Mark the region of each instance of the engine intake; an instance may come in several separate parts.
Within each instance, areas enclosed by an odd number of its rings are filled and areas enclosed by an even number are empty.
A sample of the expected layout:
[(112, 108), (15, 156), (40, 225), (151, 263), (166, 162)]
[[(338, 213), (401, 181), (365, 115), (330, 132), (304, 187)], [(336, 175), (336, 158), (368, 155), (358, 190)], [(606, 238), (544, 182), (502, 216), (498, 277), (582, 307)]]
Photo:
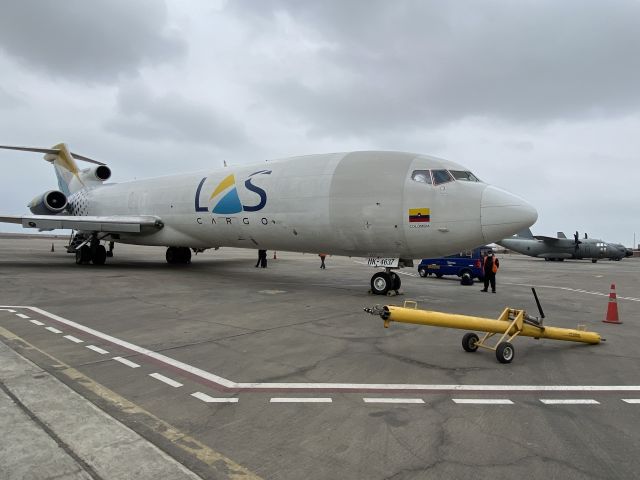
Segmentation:
[(41, 195), (35, 197), (28, 205), (29, 208), (32, 213), (38, 215), (48, 215), (61, 213), (67, 206), (67, 198), (65, 194), (57, 190), (50, 190)]

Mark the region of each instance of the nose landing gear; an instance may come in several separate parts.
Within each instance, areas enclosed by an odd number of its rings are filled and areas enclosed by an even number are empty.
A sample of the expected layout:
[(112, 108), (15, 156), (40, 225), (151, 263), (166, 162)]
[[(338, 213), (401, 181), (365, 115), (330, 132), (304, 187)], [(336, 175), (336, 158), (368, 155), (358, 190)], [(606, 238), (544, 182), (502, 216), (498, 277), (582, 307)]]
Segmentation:
[(398, 274), (392, 271), (391, 268), (385, 268), (385, 272), (378, 272), (371, 277), (371, 293), (377, 295), (388, 295), (393, 294), (398, 295), (401, 284), (401, 280)]

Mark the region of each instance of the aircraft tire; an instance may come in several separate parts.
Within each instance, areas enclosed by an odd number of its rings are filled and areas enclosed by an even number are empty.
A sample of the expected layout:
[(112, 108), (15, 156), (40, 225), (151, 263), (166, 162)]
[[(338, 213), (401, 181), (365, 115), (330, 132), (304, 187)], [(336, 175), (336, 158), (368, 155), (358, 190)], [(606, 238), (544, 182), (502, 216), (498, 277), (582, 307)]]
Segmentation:
[(378, 272), (372, 276), (371, 281), (371, 293), (378, 295), (386, 295), (391, 288), (392, 282), (390, 276), (385, 272)]
[(479, 336), (474, 333), (466, 333), (462, 339), (462, 345), (463, 349), (467, 352), (475, 352), (478, 348), (477, 343), (479, 340)]
[(179, 253), (178, 254), (178, 249), (175, 247), (168, 247), (165, 256), (167, 263), (172, 264), (178, 263)]
[(94, 265), (104, 265), (106, 261), (107, 256), (107, 252), (105, 247), (102, 245), (98, 245), (93, 255), (92, 256), (91, 260)]
[(596, 260), (595, 258), (591, 260), (593, 264), (594, 263), (597, 263), (597, 258)]
[(426, 269), (423, 268), (419, 268), (418, 271), (419, 275), (424, 278), (425, 277), (428, 275)]
[(88, 264), (91, 260), (91, 250), (89, 246), (85, 245), (78, 249), (77, 249), (75, 254), (76, 256), (75, 258), (76, 264), (82, 265), (83, 264)]
[(400, 276), (396, 273), (392, 272), (391, 274), (390, 272), (392, 286), (391, 289), (397, 291), (400, 289), (401, 285), (401, 280)]
[(182, 247), (178, 250), (180, 250), (180, 263), (187, 264), (191, 263), (191, 250), (187, 247)]
[(511, 363), (515, 355), (515, 351), (513, 345), (509, 342), (500, 342), (496, 348), (496, 357), (499, 362), (504, 364)]

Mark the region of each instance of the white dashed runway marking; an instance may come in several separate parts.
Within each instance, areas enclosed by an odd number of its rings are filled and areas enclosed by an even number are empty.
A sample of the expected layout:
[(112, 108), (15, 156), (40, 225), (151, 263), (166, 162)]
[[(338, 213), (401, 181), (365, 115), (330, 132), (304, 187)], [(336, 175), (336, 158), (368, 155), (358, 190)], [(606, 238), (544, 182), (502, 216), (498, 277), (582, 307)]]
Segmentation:
[(53, 327), (45, 327), (45, 329), (53, 333), (57, 334), (61, 334), (62, 332), (62, 331), (57, 329)]
[(184, 385), (167, 377), (158, 373), (153, 373), (148, 375), (158, 380), (175, 388), (181, 387)]
[(467, 399), (453, 398), (452, 400), (457, 404), (463, 404), (486, 405), (511, 405), (514, 403), (508, 399)]
[(332, 403), (332, 398), (325, 397), (323, 398), (319, 398), (297, 397), (299, 398), (291, 397), (275, 397), (270, 399), (270, 403)]
[(623, 399), (622, 401), (626, 403), (633, 404), (640, 404), (640, 399)]
[(132, 368), (138, 368), (141, 366), (127, 359), (120, 357), (113, 357), (113, 360), (115, 360), (123, 364)]
[(24, 314), (18, 313), (16, 315), (21, 318), (26, 319), (30, 319), (30, 317)]
[(39, 326), (43, 326), (45, 324), (37, 320), (30, 320), (30, 322), (34, 324)]
[(106, 354), (110, 353), (108, 351), (96, 346), (92, 345), (87, 345), (86, 348), (101, 354)]
[(592, 399), (540, 399), (541, 402), (546, 405), (597, 405), (601, 404), (597, 401)]
[(84, 341), (73, 336), (69, 335), (66, 335), (63, 337), (75, 343), (83, 343)]
[(417, 398), (363, 398), (364, 403), (373, 404), (379, 403), (382, 404), (425, 404), (424, 400)]

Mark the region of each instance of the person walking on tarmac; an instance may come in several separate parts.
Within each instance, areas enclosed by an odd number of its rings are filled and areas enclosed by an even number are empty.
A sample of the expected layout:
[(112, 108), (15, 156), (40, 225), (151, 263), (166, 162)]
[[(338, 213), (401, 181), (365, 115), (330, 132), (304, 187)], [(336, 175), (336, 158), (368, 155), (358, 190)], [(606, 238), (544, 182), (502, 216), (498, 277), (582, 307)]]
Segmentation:
[(321, 264), (320, 268), (322, 269), (326, 269), (325, 262), (326, 254), (324, 253), (319, 253), (319, 256), (321, 260)]
[(255, 266), (256, 268), (260, 265), (263, 269), (267, 267), (267, 255), (266, 250), (258, 250), (258, 260)]
[(484, 280), (484, 289), (480, 290), (487, 293), (489, 284), (491, 285), (492, 292), (496, 294), (496, 274), (498, 270), (499, 266), (499, 261), (493, 254), (493, 252), (488, 252), (483, 260)]

